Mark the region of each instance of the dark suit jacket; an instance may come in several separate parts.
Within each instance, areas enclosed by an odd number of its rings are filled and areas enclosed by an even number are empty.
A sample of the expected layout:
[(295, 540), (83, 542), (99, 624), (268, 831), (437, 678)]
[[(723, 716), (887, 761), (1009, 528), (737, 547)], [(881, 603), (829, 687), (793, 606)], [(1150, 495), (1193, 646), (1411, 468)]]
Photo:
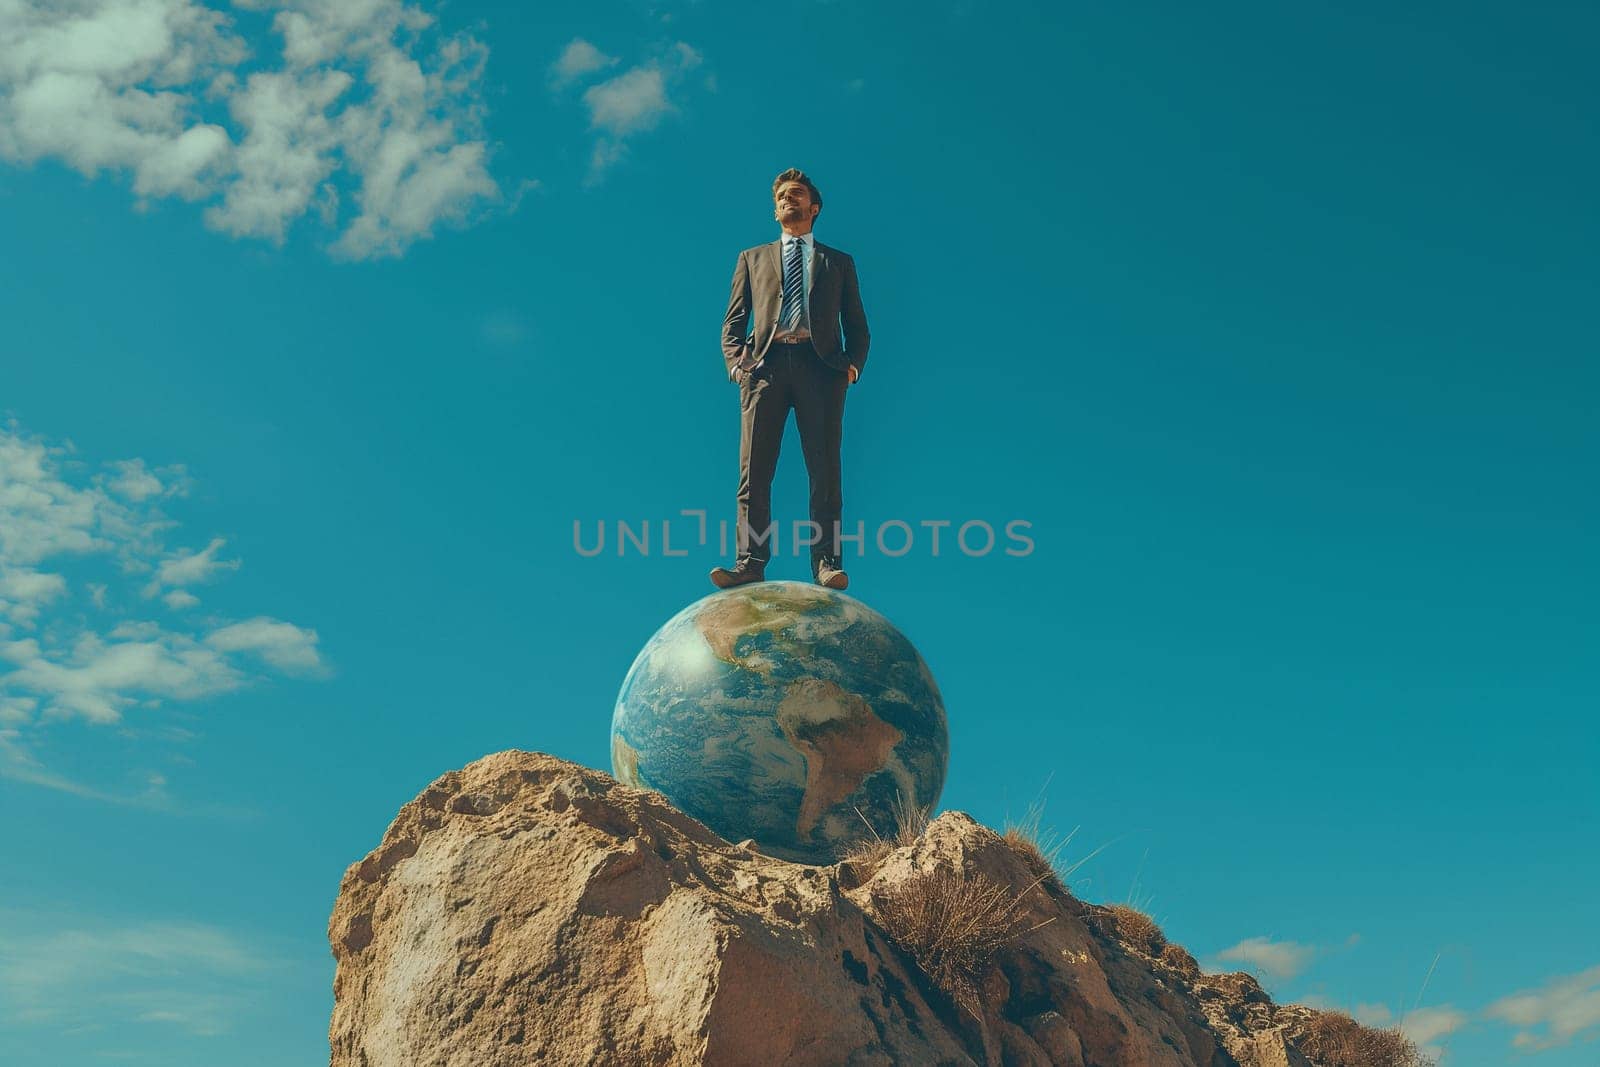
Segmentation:
[[(808, 312), (813, 344), (821, 360), (838, 371), (854, 366), (860, 374), (868, 355), (869, 333), (852, 256), (814, 240)], [(741, 252), (733, 276), (730, 298), (722, 332), (722, 347), (730, 379), (749, 370), (763, 359), (776, 331), (782, 297), (781, 238)]]

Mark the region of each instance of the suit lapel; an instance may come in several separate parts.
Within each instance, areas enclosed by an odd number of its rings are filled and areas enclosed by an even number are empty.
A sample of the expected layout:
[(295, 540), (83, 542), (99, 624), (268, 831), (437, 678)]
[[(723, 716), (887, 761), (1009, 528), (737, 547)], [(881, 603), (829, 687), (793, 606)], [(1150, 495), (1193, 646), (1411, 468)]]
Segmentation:
[(810, 290), (808, 296), (808, 317), (814, 332), (817, 328), (818, 319), (812, 308), (815, 302), (816, 293), (828, 291), (823, 287), (831, 269), (831, 259), (825, 246), (813, 239), (814, 246)]

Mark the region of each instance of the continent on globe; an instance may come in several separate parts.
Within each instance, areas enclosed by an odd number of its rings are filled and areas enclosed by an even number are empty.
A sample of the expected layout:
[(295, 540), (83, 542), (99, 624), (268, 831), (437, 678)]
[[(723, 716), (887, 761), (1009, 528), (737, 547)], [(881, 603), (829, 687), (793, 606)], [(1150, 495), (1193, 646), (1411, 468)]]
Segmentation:
[(715, 656), (729, 663), (768, 673), (771, 665), (759, 651), (748, 647), (743, 657), (735, 650), (739, 639), (750, 634), (779, 632), (800, 622), (808, 611), (825, 603), (826, 597), (824, 593), (811, 594), (811, 587), (806, 587), (806, 593), (781, 597), (711, 596), (700, 602), (703, 606), (695, 615), (695, 624)]
[(878, 718), (863, 699), (827, 680), (807, 678), (796, 681), (788, 689), (777, 711), (777, 722), (785, 737), (807, 758), (806, 786), (796, 826), (797, 837), (808, 840), (820, 814), (855, 791), (868, 774), (881, 770), (904, 733)]
[(897, 802), (932, 809), (942, 789), (948, 761), (948, 733), (941, 695), (929, 669), (910, 641), (883, 616), (850, 596), (808, 583), (777, 581), (738, 586), (693, 603), (664, 624), (638, 654), (621, 686), (612, 722), (612, 773), (621, 782), (662, 792), (673, 804), (733, 842), (752, 837), (768, 853), (804, 862), (831, 863), (846, 844), (893, 827)]

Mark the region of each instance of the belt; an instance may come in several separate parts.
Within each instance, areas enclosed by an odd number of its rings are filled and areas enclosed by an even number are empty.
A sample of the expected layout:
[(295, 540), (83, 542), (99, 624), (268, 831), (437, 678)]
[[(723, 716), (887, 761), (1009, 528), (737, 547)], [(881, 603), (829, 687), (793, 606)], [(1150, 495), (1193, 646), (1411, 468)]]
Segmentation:
[(803, 335), (799, 336), (774, 337), (772, 343), (777, 344), (803, 344), (810, 343), (812, 339), (810, 335)]

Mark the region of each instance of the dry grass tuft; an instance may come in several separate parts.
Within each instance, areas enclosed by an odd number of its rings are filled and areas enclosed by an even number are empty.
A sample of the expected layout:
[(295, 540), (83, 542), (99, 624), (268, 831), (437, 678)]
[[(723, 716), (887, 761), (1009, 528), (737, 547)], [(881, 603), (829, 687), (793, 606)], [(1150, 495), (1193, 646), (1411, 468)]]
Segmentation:
[(1030, 805), (1021, 820), (1014, 822), (1007, 818), (1002, 836), (1007, 845), (1021, 858), (1035, 876), (1043, 876), (1044, 882), (1064, 892), (1069, 892), (1069, 880), (1076, 871), (1101, 851), (1105, 846), (1095, 849), (1081, 859), (1065, 867), (1062, 866), (1062, 854), (1077, 833), (1077, 828), (1063, 835), (1043, 828), (1043, 789), (1040, 794)]
[(840, 861), (850, 863), (863, 871), (863, 881), (870, 876), (894, 848), (912, 845), (925, 831), (931, 816), (931, 807), (920, 807), (912, 803), (897, 791), (893, 812), (896, 827), (889, 837), (880, 836), (870, 820), (857, 808), (857, 814), (867, 826), (870, 836), (857, 841), (846, 847), (840, 855)]
[(1118, 904), (1106, 907), (1119, 938), (1138, 948), (1147, 956), (1158, 957), (1169, 944), (1156, 922), (1142, 911), (1127, 905)]
[(1007, 825), (1002, 836), (1004, 841), (1021, 859), (1032, 874), (1065, 891), (1065, 886), (1056, 870), (1056, 862), (1070, 835), (1065, 838), (1057, 839), (1051, 836), (1041, 837), (1036, 814), (1030, 808), (1030, 816), (1021, 823)]
[(849, 864), (861, 872), (860, 878), (863, 882), (872, 875), (895, 846), (891, 841), (871, 836), (851, 843), (841, 851), (838, 858), (840, 863)]
[(986, 879), (938, 868), (912, 877), (887, 889), (876, 901), (879, 922), (887, 934), (912, 956), (934, 985), (975, 1016), (981, 1015), (977, 992), (979, 980), (1000, 947), (1021, 932), (1023, 898), (1043, 879), (1037, 879), (1019, 893)]
[(895, 840), (898, 847), (912, 844), (924, 833), (931, 819), (931, 806), (918, 806), (909, 801), (897, 790), (894, 808), (895, 825)]
[(1433, 1061), (1427, 1057), (1398, 1029), (1378, 1029), (1365, 1026), (1346, 1014), (1334, 1011), (1313, 1010), (1298, 1041), (1301, 1051), (1322, 1067), (1432, 1067)]

